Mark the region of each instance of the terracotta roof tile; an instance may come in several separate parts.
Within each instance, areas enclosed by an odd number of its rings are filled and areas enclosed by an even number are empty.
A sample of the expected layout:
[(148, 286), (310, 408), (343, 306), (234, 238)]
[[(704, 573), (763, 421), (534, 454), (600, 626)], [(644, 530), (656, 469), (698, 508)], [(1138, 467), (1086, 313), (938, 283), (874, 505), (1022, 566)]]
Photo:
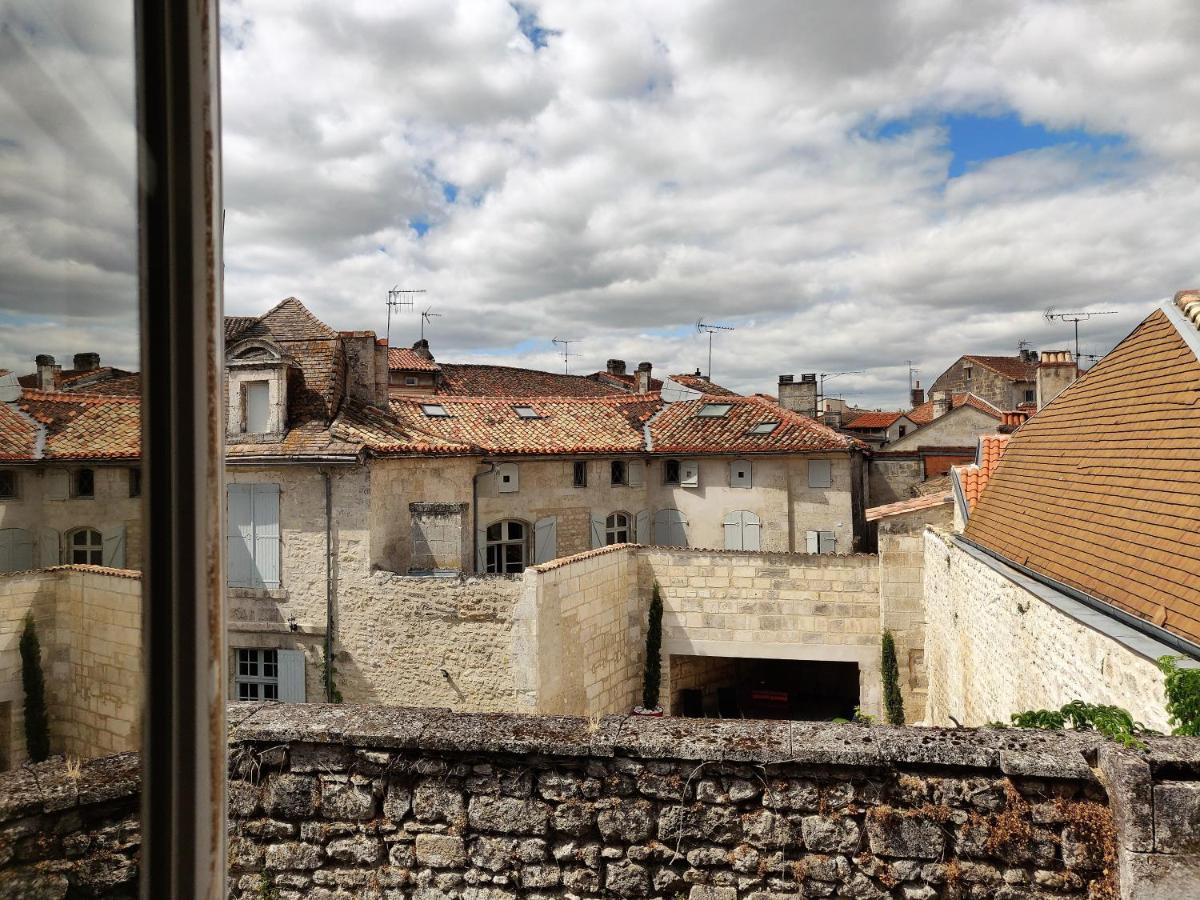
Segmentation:
[(875, 521), (879, 519), (937, 507), (952, 502), (953, 498), (951, 494), (944, 492), (935, 494), (930, 494), (866, 509), (866, 521)]
[[(801, 414), (785, 409), (772, 400), (759, 395), (749, 397), (722, 397), (667, 404), (649, 425), (655, 453), (741, 453), (806, 452), (829, 450), (845, 450), (859, 446), (858, 442)], [(718, 418), (696, 415), (704, 405), (718, 402), (730, 405), (729, 413)], [(754, 426), (777, 421), (778, 427), (766, 434), (751, 433)]]
[(972, 513), (982, 493), (995, 471), (1006, 448), (1011, 435), (1001, 434), (993, 434), (980, 437), (978, 445), (976, 462), (965, 466), (953, 466), (952, 470), (967, 505), (968, 514)]
[(900, 418), (905, 416), (905, 413), (897, 411), (866, 411), (856, 415), (851, 419), (843, 424), (844, 428), (851, 430), (876, 430), (888, 428)]
[(391, 347), (388, 351), (388, 364), (390, 370), (415, 371), (437, 372), (441, 368), (434, 360), (427, 358), (409, 348)]
[(0, 417), (0, 457), (14, 460), (54, 459), (69, 460), (106, 459), (137, 459), (140, 455), (140, 400), (135, 397), (101, 395), (76, 392), (48, 392), (26, 389), (16, 404), (4, 404)]
[(1187, 339), (1200, 340), (1191, 321), (1174, 322), (1166, 310), (1157, 310), (1095, 366), (1014, 433), (964, 532), (974, 542), (1052, 579), (1200, 643), (1200, 435), (1200, 361)]
[(697, 374), (678, 374), (669, 376), (672, 381), (710, 396), (740, 396), (738, 393), (713, 382)]
[(437, 393), (447, 395), (497, 397), (610, 397), (630, 393), (615, 386), (600, 383), (587, 377), (505, 366), (466, 364), (442, 364)]
[[(1003, 411), (987, 401), (970, 392), (961, 392), (952, 394), (951, 403), (951, 408), (955, 409), (965, 405), (971, 406), (999, 420), (1003, 415)], [(919, 425), (926, 425), (934, 420), (934, 405), (932, 400), (927, 400), (926, 402), (911, 409), (906, 414), (910, 420)]]

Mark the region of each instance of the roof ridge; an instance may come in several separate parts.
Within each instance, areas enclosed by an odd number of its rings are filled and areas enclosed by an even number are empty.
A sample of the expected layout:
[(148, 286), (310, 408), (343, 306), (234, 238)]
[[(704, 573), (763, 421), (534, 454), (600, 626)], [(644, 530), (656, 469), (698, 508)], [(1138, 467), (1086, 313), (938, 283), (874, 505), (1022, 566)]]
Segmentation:
[(566, 403), (590, 403), (595, 402), (617, 404), (641, 400), (651, 401), (661, 399), (659, 390), (645, 393), (584, 396), (575, 395), (507, 394), (443, 394), (435, 393), (390, 397), (390, 403), (417, 403), (421, 404), (440, 403), (484, 403), (500, 401), (511, 401), (529, 405), (543, 402)]
[(312, 322), (329, 332), (327, 339), (339, 339), (339, 333), (324, 321), (320, 319), (298, 298), (294, 296), (288, 296), (264, 313), (256, 318), (259, 323), (265, 324), (265, 320), (288, 304), (292, 304)]
[(121, 394), (112, 394), (94, 393), (83, 391), (48, 391), (36, 388), (23, 388), (21, 400), (37, 400), (43, 402), (81, 403), (88, 405), (110, 403), (125, 403), (140, 404), (141, 400), (140, 396)]

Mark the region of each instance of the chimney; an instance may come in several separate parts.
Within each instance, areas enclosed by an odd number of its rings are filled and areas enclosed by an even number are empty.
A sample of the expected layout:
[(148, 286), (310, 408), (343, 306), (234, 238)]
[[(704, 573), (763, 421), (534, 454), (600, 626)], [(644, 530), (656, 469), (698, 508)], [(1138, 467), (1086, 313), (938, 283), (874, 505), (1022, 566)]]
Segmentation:
[(606, 365), (606, 369), (608, 374), (616, 376), (624, 376), (626, 373), (626, 361), (619, 359), (608, 359)]
[(59, 368), (56, 364), (53, 356), (47, 355), (37, 355), (35, 359), (37, 379), (37, 386), (40, 390), (51, 391), (57, 388), (57, 375)]
[(925, 402), (924, 395), (924, 390), (921, 388), (919, 380), (911, 390), (910, 406), (914, 408), (920, 406)]
[(78, 353), (73, 355), (74, 369), (77, 372), (89, 372), (100, 368), (100, 354), (91, 352), (89, 353)]
[(375, 392), (374, 405), (387, 410), (389, 401), (389, 358), (387, 338), (377, 338), (375, 346), (375, 362), (374, 366), (375, 384)]
[(1042, 351), (1036, 375), (1036, 403), (1039, 411), (1078, 378), (1078, 370), (1076, 362), (1071, 352), (1066, 350), (1058, 351)]
[(794, 375), (779, 375), (778, 396), (779, 404), (786, 409), (802, 414), (811, 418), (815, 418), (817, 414), (817, 381), (815, 372), (801, 375), (800, 380), (796, 381)]
[(933, 415), (934, 419), (939, 418), (947, 414), (951, 408), (951, 402), (950, 395), (945, 391), (931, 391), (930, 396), (933, 406)]
[(1009, 434), (1018, 429), (1028, 418), (1028, 414), (1023, 411), (1010, 411), (1002, 413), (1002, 423), (997, 429), (1000, 433)]
[(425, 359), (432, 361), (434, 358), (429, 348), (429, 344), (428, 340), (423, 338), (416, 341), (412, 346), (412, 350), (419, 356)]
[(637, 384), (637, 393), (646, 393), (650, 392), (652, 365), (650, 362), (642, 362), (638, 364), (636, 372)]
[(1023, 363), (1034, 363), (1038, 362), (1038, 353), (1036, 351), (1022, 347), (1020, 350), (1020, 357)]
[(710, 381), (709, 376), (702, 374), (702, 373), (699, 367), (697, 367), (695, 372), (694, 377), (701, 379), (705, 381)]

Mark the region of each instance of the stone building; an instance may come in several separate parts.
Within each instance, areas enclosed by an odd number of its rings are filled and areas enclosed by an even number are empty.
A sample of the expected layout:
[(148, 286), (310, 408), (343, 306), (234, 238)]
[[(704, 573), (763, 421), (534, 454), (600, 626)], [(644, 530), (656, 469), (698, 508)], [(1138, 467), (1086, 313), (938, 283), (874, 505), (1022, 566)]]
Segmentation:
[(1035, 351), (1023, 350), (1016, 357), (965, 355), (954, 361), (930, 386), (929, 391), (931, 398), (936, 394), (972, 393), (1000, 410), (1011, 410), (1026, 406), (1034, 409), (1037, 399), (1037, 378), (1038, 356)]

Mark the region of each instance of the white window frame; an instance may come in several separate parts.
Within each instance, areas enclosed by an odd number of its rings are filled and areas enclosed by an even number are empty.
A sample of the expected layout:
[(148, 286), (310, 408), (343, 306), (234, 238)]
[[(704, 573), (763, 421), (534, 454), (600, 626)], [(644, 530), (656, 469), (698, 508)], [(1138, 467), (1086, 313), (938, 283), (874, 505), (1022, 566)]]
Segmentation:
[[(518, 574), (528, 567), (530, 557), (529, 548), (530, 526), (523, 521), (516, 519), (506, 519), (491, 523), (484, 529), (484, 572), (491, 574)], [(521, 557), (518, 565), (508, 561), (507, 546), (521, 546)], [(511, 537), (511, 528), (514, 524), (523, 530), (520, 538)], [(492, 528), (499, 528), (498, 537), (492, 537)]]
[(710, 402), (702, 405), (695, 415), (698, 417), (711, 417), (713, 418), (726, 416), (732, 408), (732, 404), (728, 403)]
[[(271, 419), (270, 402), (271, 385), (269, 379), (244, 380), (241, 385), (242, 421), (242, 432), (246, 434), (266, 434), (270, 432)], [(251, 394), (259, 392), (263, 394), (262, 422), (258, 423), (251, 423)], [(261, 423), (261, 428), (253, 427)]]
[(422, 412), (428, 417), (433, 418), (447, 418), (451, 417), (444, 405), (439, 403), (427, 403), (421, 405)]
[[(78, 565), (103, 565), (104, 546), (102, 533), (97, 529), (87, 526), (83, 526), (72, 529), (67, 533), (64, 552), (65, 564)], [(94, 535), (95, 540), (80, 544), (75, 541), (78, 535)], [(77, 551), (82, 552), (86, 558), (78, 561), (75, 557)]]
[(532, 405), (518, 404), (512, 407), (518, 418), (525, 420), (533, 420), (543, 418)]
[(682, 461), (680, 467), (680, 486), (692, 488), (699, 487), (700, 481), (700, 467), (698, 461)]
[(633, 517), (627, 512), (619, 510), (608, 515), (605, 521), (605, 546), (621, 543), (633, 543)]

